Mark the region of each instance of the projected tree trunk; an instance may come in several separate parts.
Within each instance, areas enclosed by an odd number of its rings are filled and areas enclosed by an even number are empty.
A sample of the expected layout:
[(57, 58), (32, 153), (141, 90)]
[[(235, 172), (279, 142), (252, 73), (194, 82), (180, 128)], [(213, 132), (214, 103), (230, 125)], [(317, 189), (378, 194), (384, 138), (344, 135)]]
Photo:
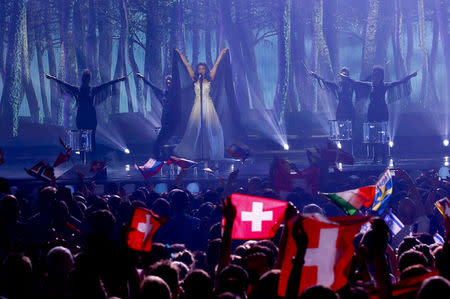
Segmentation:
[(369, 12), (367, 18), (367, 24), (366, 26), (364, 42), (362, 58), (362, 66), (360, 78), (364, 80), (370, 75), (375, 61), (376, 49), (376, 37), (378, 24), (379, 8), (380, 0), (369, 0)]
[(9, 137), (17, 136), (18, 132), (18, 125), (19, 111), (23, 95), (22, 89), (23, 79), (23, 56), (26, 45), (26, 17), (25, 0), (17, 0), (12, 7), (10, 23), (8, 30), (8, 39), (5, 76), (4, 84), (1, 101), (1, 108), (0, 115), (4, 125), (1, 127), (5, 128), (6, 136)]
[(292, 4), (291, 0), (285, 0), (280, 2), (278, 30), (278, 80), (275, 98), (279, 102), (278, 121), (281, 127), (286, 125), (286, 118), (288, 98), (289, 79), (291, 68), (290, 64), (291, 60), (291, 10)]

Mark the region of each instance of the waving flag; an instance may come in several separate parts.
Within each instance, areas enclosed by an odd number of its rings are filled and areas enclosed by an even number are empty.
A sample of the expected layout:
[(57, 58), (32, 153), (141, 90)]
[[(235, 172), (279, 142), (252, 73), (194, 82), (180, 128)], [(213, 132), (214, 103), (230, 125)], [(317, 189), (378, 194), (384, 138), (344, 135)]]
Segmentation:
[(232, 156), (234, 158), (242, 160), (243, 163), (248, 157), (250, 153), (250, 149), (247, 145), (243, 144), (231, 144), (226, 150), (226, 152)]
[(384, 220), (387, 225), (388, 226), (393, 237), (403, 229), (404, 227), (403, 223), (398, 219), (391, 211), (384, 216)]
[(437, 231), (433, 236), (433, 238), (435, 242), (436, 243), (440, 244), (444, 244), (444, 239)]
[(167, 219), (158, 216), (151, 211), (144, 208), (138, 207), (134, 209), (129, 229), (127, 235), (127, 244), (129, 248), (134, 250), (147, 252), (151, 251), (152, 245), (152, 238), (155, 233), (159, 228), (159, 227), (167, 221)]
[[(317, 214), (303, 215), (303, 226), (308, 238), (308, 247), (305, 255), (300, 284), (299, 294), (305, 289), (311, 286), (318, 285), (329, 287), (335, 291), (346, 285), (348, 273), (350, 269), (350, 265), (354, 252), (353, 240), (355, 235), (359, 232), (361, 226), (369, 220), (367, 216), (338, 217), (326, 218)], [(291, 233), (289, 233), (286, 245), (285, 253), (283, 257), (278, 292), (279, 296), (285, 296), (289, 277), (293, 266), (292, 260), (295, 256), (297, 251), (297, 247)], [(287, 223), (289, 230), (291, 232), (295, 219)]]
[(302, 171), (291, 173), (291, 164), (287, 161), (282, 158), (275, 158), (272, 164), (270, 174), (272, 179), (274, 183), (276, 192), (282, 195), (288, 192), (292, 192), (294, 187), (300, 187), (307, 192), (312, 194), (316, 194), (318, 190), (318, 186), (320, 175), (320, 170), (318, 166), (312, 165)]
[(375, 186), (369, 186), (335, 193), (320, 193), (325, 196), (347, 213), (349, 215), (353, 215), (357, 213), (357, 211), (363, 207), (369, 208), (371, 206), (374, 199), (375, 191)]
[(55, 182), (56, 180), (54, 173), (54, 169), (48, 163), (41, 161), (34, 166), (30, 169), (25, 168), (25, 170), (29, 175), (47, 182)]
[(450, 217), (450, 201), (448, 197), (445, 197), (435, 202), (435, 205), (438, 209), (441, 214), (445, 217)]
[(387, 206), (389, 197), (390, 197), (393, 191), (393, 182), (391, 174), (389, 169), (386, 169), (383, 173), (379, 178), (375, 185), (376, 189), (375, 197), (372, 208), (372, 211), (376, 212), (380, 215), (382, 215)]
[(284, 214), (287, 206), (287, 202), (266, 198), (252, 196), (239, 194), (231, 194), (231, 203), (235, 206), (237, 211), (236, 218), (233, 225), (232, 238), (235, 239), (264, 239), (273, 237), (284, 220)]
[(4, 164), (5, 162), (4, 156), (1, 147), (0, 149), (0, 165)]
[(97, 161), (93, 161), (90, 168), (89, 172), (94, 173), (98, 173), (102, 171), (106, 166), (106, 162)]
[(147, 179), (153, 176), (159, 172), (164, 164), (164, 162), (158, 161), (151, 158), (142, 166), (137, 166), (135, 163), (135, 168), (139, 170), (143, 176), (143, 177)]
[(65, 163), (70, 160), (70, 151), (69, 151), (65, 153), (66, 154), (60, 153), (57, 158), (53, 164), (53, 167), (56, 167), (64, 163)]
[(198, 162), (193, 161), (182, 158), (176, 157), (174, 156), (170, 156), (169, 161), (168, 159), (167, 164), (174, 164), (178, 166), (183, 169), (188, 169), (198, 164)]

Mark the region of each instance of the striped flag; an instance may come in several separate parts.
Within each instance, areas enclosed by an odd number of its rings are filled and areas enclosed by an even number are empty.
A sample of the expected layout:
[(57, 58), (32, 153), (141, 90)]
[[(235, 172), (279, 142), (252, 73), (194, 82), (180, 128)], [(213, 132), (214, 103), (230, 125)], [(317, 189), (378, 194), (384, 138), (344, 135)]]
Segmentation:
[(388, 212), (384, 218), (384, 220), (385, 222), (389, 228), (393, 237), (404, 228), (404, 226), (400, 219), (390, 211), (389, 214)]
[(441, 214), (445, 217), (450, 217), (450, 201), (448, 197), (445, 197), (435, 202), (435, 205)]
[(393, 182), (390, 170), (386, 169), (375, 184), (376, 188), (375, 198), (372, 207), (372, 211), (377, 212), (378, 215), (382, 215), (387, 206), (389, 197), (393, 194)]
[(247, 145), (243, 144), (231, 144), (226, 150), (226, 152), (230, 154), (233, 158), (239, 159), (243, 162), (246, 160), (250, 153), (250, 149)]
[(153, 176), (159, 172), (164, 164), (164, 162), (155, 160), (155, 159), (150, 158), (143, 166), (139, 166), (135, 164), (135, 168), (140, 171), (144, 178), (148, 179), (149, 178)]
[(357, 213), (357, 211), (363, 207), (369, 208), (374, 200), (375, 192), (375, 186), (369, 186), (365, 187), (334, 193), (320, 193), (329, 199), (343, 210), (349, 215), (353, 215)]
[(178, 166), (183, 169), (188, 169), (198, 164), (198, 162), (193, 161), (186, 159), (173, 156), (170, 156), (169, 161), (168, 159), (167, 164), (174, 164)]
[(54, 169), (48, 163), (41, 161), (34, 166), (30, 169), (25, 168), (25, 170), (29, 175), (42, 180), (46, 182), (55, 182), (56, 180), (54, 173)]
[(433, 238), (435, 242), (436, 243), (440, 244), (444, 244), (444, 239), (437, 231), (433, 236)]

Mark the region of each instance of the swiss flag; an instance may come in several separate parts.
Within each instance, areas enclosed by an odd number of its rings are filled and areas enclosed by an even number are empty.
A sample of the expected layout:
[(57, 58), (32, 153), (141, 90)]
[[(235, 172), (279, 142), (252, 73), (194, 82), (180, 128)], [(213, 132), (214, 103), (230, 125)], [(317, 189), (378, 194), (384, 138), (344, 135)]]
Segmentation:
[(131, 221), (127, 236), (127, 244), (129, 248), (134, 250), (147, 252), (151, 251), (152, 243), (152, 238), (154, 234), (159, 228), (163, 224), (168, 220), (156, 215), (151, 211), (144, 208), (138, 207), (134, 209)]
[(266, 198), (252, 196), (239, 194), (231, 194), (231, 203), (236, 207), (237, 214), (233, 225), (232, 236), (233, 239), (262, 239), (273, 238), (284, 219), (285, 210), (287, 206), (287, 202)]
[(106, 166), (106, 162), (94, 161), (93, 161), (90, 168), (89, 172), (93, 173), (97, 173), (102, 171), (105, 167)]
[[(360, 227), (371, 218), (367, 216), (359, 216), (337, 217), (326, 218), (318, 214), (310, 214), (308, 215), (303, 215), (303, 226), (308, 238), (308, 247), (305, 255), (304, 264), (302, 271), (299, 293), (310, 286), (319, 285), (329, 287), (335, 291), (346, 285), (347, 281), (347, 277), (354, 251), (353, 243), (354, 237), (360, 230)], [(282, 265), (278, 292), (280, 296), (285, 296), (288, 281), (292, 268), (292, 258), (296, 256), (297, 247), (291, 233), (293, 224), (296, 218), (288, 222), (289, 233)]]

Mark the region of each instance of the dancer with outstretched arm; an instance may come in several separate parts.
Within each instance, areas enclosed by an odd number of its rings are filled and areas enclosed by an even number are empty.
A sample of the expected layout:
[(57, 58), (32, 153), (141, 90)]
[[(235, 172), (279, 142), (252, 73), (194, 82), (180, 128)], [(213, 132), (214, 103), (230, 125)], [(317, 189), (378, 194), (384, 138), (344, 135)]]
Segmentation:
[(94, 156), (96, 151), (96, 147), (95, 136), (97, 124), (97, 119), (95, 105), (99, 103), (107, 97), (108, 93), (108, 87), (114, 84), (127, 79), (127, 77), (125, 76), (115, 80), (110, 81), (94, 87), (90, 87), (91, 73), (88, 69), (83, 71), (82, 76), (81, 85), (79, 86), (72, 85), (59, 79), (52, 75), (48, 74), (45, 75), (46, 78), (55, 81), (60, 87), (63, 92), (75, 98), (77, 105), (76, 125), (78, 129), (92, 130), (92, 145)]
[[(350, 77), (340, 74), (344, 78), (355, 84), (357, 83), (360, 87), (358, 91), (359, 93), (358, 97), (362, 97), (369, 96), (370, 101), (367, 113), (367, 122), (387, 122), (389, 119), (388, 107), (386, 101), (386, 95), (388, 92), (390, 99), (390, 103), (398, 99), (396, 97), (402, 96), (402, 92), (395, 92), (395, 88), (399, 88), (402, 90), (407, 90), (410, 94), (410, 90), (406, 86), (413, 77), (417, 76), (417, 72), (411, 73), (399, 81), (389, 82), (384, 82), (384, 67), (377, 65), (373, 67), (372, 76), (372, 82), (363, 82), (351, 79)], [(378, 156), (382, 155), (382, 161), (386, 163), (387, 155), (387, 145), (381, 144), (372, 144), (373, 150), (374, 163), (378, 162)]]
[(150, 86), (156, 97), (160, 102), (162, 106), (161, 123), (161, 129), (155, 141), (153, 148), (155, 159), (161, 159), (161, 149), (163, 145), (167, 143), (172, 136), (174, 136), (175, 132), (176, 113), (173, 113), (177, 107), (173, 107), (174, 102), (173, 99), (174, 95), (172, 81), (172, 76), (168, 74), (165, 78), (165, 83), (166, 89), (161, 89), (154, 84), (148, 80), (141, 74), (137, 72), (136, 76), (144, 81), (144, 83)]

